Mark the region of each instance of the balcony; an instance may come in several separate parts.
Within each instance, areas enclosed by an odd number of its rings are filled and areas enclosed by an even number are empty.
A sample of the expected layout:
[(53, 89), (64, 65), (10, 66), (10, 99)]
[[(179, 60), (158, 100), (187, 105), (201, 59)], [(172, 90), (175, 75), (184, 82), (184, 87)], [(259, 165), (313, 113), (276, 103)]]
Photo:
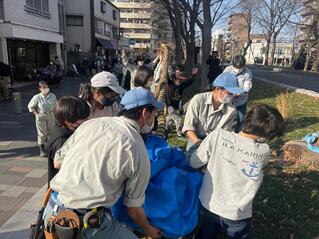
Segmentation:
[(137, 49), (144, 49), (152, 47), (151, 46), (151, 44), (149, 43), (135, 43), (135, 45), (131, 45), (132, 48)]
[(133, 19), (150, 19), (151, 17), (151, 13), (120, 13), (120, 18)]
[(137, 23), (120, 23), (121, 28), (128, 29), (144, 29), (148, 30), (152, 28), (151, 27), (149, 24)]
[(151, 9), (152, 5), (151, 3), (146, 3), (130, 2), (114, 2), (113, 4), (117, 7), (121, 9)]
[(151, 34), (149, 33), (125, 33), (125, 35), (124, 33), (125, 37), (127, 37), (131, 39), (149, 39), (151, 38)]

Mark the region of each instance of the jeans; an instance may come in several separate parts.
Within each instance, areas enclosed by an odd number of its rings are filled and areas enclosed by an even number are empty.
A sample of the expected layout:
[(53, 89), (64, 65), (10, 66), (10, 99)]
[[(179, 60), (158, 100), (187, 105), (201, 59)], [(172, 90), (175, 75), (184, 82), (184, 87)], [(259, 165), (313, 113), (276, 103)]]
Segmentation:
[(227, 238), (234, 239), (250, 239), (250, 230), (251, 218), (240, 220), (236, 220), (236, 221), (224, 218), (209, 211), (201, 205), (201, 224), (199, 228), (198, 232), (195, 237), (195, 239), (213, 239), (217, 238), (217, 237), (220, 232), (224, 232), (227, 236)]
[(237, 122), (236, 126), (235, 133), (239, 133), (241, 131), (244, 117), (246, 113), (247, 104), (245, 102), (244, 104), (236, 107), (237, 111)]

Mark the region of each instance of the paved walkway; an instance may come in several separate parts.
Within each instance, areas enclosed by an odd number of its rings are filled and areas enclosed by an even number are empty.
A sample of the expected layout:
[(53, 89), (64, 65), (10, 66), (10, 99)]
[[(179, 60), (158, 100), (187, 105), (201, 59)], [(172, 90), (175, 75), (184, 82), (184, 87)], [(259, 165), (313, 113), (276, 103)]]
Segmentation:
[[(34, 117), (27, 109), (27, 105), (33, 95), (37, 93), (37, 84), (23, 86), (17, 89), (21, 92), (23, 113), (19, 114), (14, 113), (14, 101), (5, 102), (5, 101), (0, 102), (0, 239), (5, 238), (1, 232), (7, 231), (8, 227), (5, 223), (32, 198), (39, 192), (42, 193), (41, 188), (46, 187), (47, 177), (47, 159), (38, 156), (39, 152), (38, 146), (36, 140), (36, 130), (34, 121)], [(55, 93), (58, 97), (65, 95), (77, 95), (79, 87), (80, 79), (72, 78), (68, 78), (57, 88), (52, 88), (51, 92)], [(33, 218), (24, 218), (30, 224)], [(36, 205), (37, 200), (32, 200), (32, 205)], [(22, 225), (14, 224), (19, 230)], [(37, 210), (32, 212), (36, 215)], [(41, 199), (43, 196), (38, 195)], [(20, 236), (19, 238), (25, 238)]]

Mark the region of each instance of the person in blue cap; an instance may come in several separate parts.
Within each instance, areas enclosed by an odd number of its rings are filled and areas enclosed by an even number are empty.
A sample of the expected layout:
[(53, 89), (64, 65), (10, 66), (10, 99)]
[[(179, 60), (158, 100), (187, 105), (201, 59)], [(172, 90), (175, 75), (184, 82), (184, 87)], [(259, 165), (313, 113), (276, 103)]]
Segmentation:
[(50, 217), (57, 214), (65, 208), (72, 209), (79, 214), (88, 213), (94, 209), (99, 217), (99, 225), (90, 226), (79, 231), (79, 238), (91, 238), (100, 239), (104, 238), (121, 239), (133, 239), (138, 238), (130, 231), (114, 219), (110, 214), (110, 209), (123, 194), (123, 203), (128, 209), (128, 214), (136, 224), (143, 228), (146, 235), (152, 238), (159, 238), (163, 234), (160, 230), (152, 226), (146, 216), (143, 207), (146, 188), (149, 182), (150, 174), (150, 162), (141, 133), (148, 133), (152, 130), (157, 111), (164, 109), (164, 104), (156, 100), (150, 91), (142, 88), (136, 88), (126, 93), (123, 97), (121, 103), (123, 109), (120, 117), (106, 117), (96, 118), (85, 122), (78, 127), (76, 131), (56, 154), (54, 160), (54, 165), (60, 169), (59, 173), (51, 180), (50, 186), (54, 192), (51, 197), (44, 213), (45, 226)]
[(230, 131), (233, 131), (236, 119), (237, 112), (235, 107), (231, 104), (235, 94), (240, 94), (244, 91), (239, 86), (235, 75), (231, 73), (223, 73), (215, 79), (212, 85), (212, 91), (195, 95), (190, 102), (185, 115), (184, 125), (182, 131), (188, 138), (187, 151), (194, 147), (198, 147), (207, 135), (218, 128), (223, 128)]

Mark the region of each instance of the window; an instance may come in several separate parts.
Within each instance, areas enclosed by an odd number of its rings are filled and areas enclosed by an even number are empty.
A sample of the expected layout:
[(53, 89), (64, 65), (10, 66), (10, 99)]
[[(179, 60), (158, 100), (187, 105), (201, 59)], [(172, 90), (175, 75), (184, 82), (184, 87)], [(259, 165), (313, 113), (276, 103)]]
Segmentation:
[(109, 24), (105, 23), (104, 24), (104, 35), (111, 37), (111, 26)]
[(26, 48), (20, 48), (16, 49), (18, 50), (18, 56), (21, 57), (26, 56)]
[(62, 4), (58, 4), (58, 9), (59, 25), (59, 32), (60, 34), (64, 34), (65, 30), (64, 21), (64, 8)]
[(101, 11), (102, 13), (106, 13), (106, 3), (103, 1), (101, 1)]
[(4, 5), (3, 0), (0, 0), (0, 19), (4, 19)]
[(66, 25), (69, 26), (83, 26), (83, 16), (77, 16), (71, 15), (67, 15), (66, 18)]
[(42, 17), (46, 18), (50, 18), (51, 15), (49, 13), (49, 0), (26, 0), (25, 11), (31, 14), (33, 14)]
[(104, 23), (101, 21), (97, 19), (95, 19), (95, 32), (102, 34), (103, 34)]
[(112, 32), (113, 38), (119, 38), (118, 29), (119, 28), (113, 27), (112, 28)]
[(117, 14), (116, 10), (113, 10), (113, 20), (117, 20)]

